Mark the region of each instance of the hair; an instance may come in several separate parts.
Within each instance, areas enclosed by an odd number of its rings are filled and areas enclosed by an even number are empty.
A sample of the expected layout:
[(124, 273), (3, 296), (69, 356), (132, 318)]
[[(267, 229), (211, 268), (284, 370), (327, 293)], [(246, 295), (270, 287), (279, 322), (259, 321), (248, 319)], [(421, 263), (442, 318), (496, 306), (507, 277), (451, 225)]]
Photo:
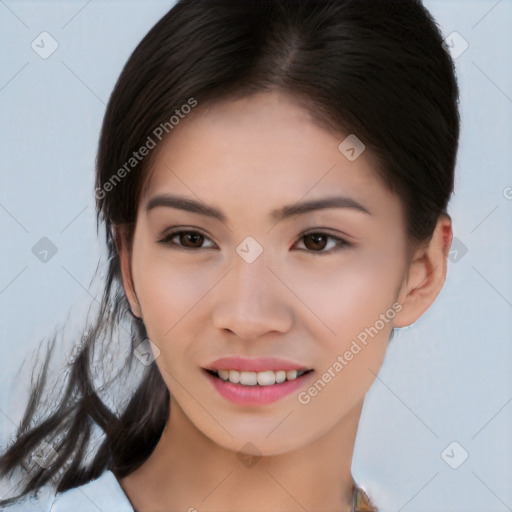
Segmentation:
[[(159, 439), (169, 415), (169, 392), (155, 364), (144, 367), (133, 393), (109, 407), (102, 395), (121, 373), (98, 389), (93, 378), (92, 359), (101, 341), (108, 346), (116, 328), (125, 324), (130, 344), (123, 375), (132, 373), (133, 348), (147, 337), (144, 324), (131, 313), (123, 288), (114, 230), (118, 226), (127, 226), (129, 236), (133, 231), (140, 196), (158, 151), (134, 162), (134, 153), (165, 129), (165, 136), (172, 136), (169, 119), (194, 101), (200, 106), (277, 89), (299, 100), (321, 122), (340, 133), (356, 134), (376, 161), (376, 172), (403, 203), (409, 240), (418, 242), (430, 239), (439, 216), (446, 213), (453, 186), (459, 135), (458, 89), (453, 61), (442, 45), (443, 39), (438, 25), (420, 0), (180, 0), (144, 37), (125, 64), (108, 103), (100, 135), (96, 169), (97, 228), (103, 227), (109, 263), (100, 306), (61, 382), (61, 393), (44, 417), (36, 420), (47, 378), (51, 347), (47, 352), (13, 442), (0, 457), (0, 476), (12, 475), (15, 469), (23, 468), (21, 494), (0, 503), (6, 505), (50, 483), (60, 492), (85, 484), (110, 469), (120, 479), (138, 468), (150, 455)], [(29, 464), (32, 452), (45, 441), (58, 454), (47, 468)], [(94, 431), (102, 435), (95, 440)]]

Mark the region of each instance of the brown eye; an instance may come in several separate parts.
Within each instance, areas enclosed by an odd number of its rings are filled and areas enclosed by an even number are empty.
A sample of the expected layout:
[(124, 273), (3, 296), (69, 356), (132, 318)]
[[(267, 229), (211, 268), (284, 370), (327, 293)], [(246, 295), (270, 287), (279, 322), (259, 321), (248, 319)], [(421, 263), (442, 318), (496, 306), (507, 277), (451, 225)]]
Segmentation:
[[(213, 244), (208, 237), (196, 231), (191, 231), (181, 230), (172, 232), (165, 236), (159, 243), (173, 248), (192, 249), (198, 249), (211, 248)], [(204, 245), (205, 241), (210, 241), (210, 246)]]
[[(308, 250), (316, 251), (325, 249), (327, 242), (328, 237), (326, 235), (318, 233), (309, 234), (304, 236), (305, 244), (304, 244)], [(311, 243), (307, 243), (309, 240)]]
[(307, 234), (302, 235), (298, 242), (302, 242), (305, 248), (300, 250), (317, 255), (327, 255), (342, 249), (351, 247), (353, 244), (341, 238), (322, 232), (312, 232)]
[[(300, 236), (299, 242), (303, 242), (305, 249), (300, 250), (317, 255), (325, 255), (330, 254), (345, 248), (351, 247), (353, 244), (341, 238), (321, 232), (314, 232)], [(189, 250), (193, 250), (214, 248), (215, 244), (206, 236), (197, 231), (183, 230), (168, 233), (163, 239), (159, 240), (159, 243), (174, 248)], [(209, 245), (204, 245), (205, 242)]]
[(192, 232), (182, 232), (177, 235), (179, 238), (180, 244), (185, 247), (196, 248), (200, 248), (204, 240), (204, 236), (198, 233)]

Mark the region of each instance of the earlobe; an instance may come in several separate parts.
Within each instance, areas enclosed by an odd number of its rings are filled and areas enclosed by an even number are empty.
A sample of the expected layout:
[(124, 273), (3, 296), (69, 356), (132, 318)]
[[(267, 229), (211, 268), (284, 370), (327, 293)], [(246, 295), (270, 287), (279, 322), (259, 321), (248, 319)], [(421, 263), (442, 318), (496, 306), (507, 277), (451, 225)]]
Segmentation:
[(448, 215), (443, 214), (439, 218), (430, 241), (417, 249), (413, 256), (398, 295), (398, 301), (402, 306), (402, 310), (395, 316), (394, 327), (403, 327), (411, 325), (418, 320), (421, 316), (433, 303), (439, 294), (444, 284), (446, 277), (448, 256), (453, 234), (451, 220)]
[(120, 263), (124, 291), (131, 308), (132, 314), (138, 318), (142, 318), (140, 307), (135, 291), (131, 269), (131, 250), (129, 240), (126, 231), (126, 227), (122, 226), (115, 226), (113, 229), (113, 234)]

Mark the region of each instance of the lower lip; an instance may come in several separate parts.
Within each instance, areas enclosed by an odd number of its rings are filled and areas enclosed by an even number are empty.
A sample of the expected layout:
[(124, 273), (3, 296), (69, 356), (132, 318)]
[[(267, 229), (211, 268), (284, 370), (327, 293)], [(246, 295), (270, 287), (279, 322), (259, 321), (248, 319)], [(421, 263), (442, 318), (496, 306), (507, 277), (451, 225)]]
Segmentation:
[(269, 404), (275, 402), (297, 390), (304, 385), (314, 372), (310, 371), (294, 380), (286, 381), (282, 383), (266, 386), (258, 386), (260, 385), (248, 386), (239, 384), (235, 384), (229, 381), (225, 381), (211, 374), (204, 370), (205, 374), (218, 392), (225, 398), (236, 404), (248, 406)]

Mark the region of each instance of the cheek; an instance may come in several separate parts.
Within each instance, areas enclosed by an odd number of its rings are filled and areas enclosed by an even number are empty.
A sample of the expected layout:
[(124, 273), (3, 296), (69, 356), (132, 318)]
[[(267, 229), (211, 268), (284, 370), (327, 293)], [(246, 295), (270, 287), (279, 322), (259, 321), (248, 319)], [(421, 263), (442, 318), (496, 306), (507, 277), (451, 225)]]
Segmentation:
[(165, 343), (179, 327), (180, 322), (188, 320), (194, 314), (194, 310), (208, 291), (215, 285), (215, 276), (205, 268), (198, 264), (184, 263), (185, 259), (179, 259), (169, 251), (151, 248), (146, 245), (141, 244), (138, 250), (134, 250), (132, 266), (136, 292), (142, 311), (143, 318), (149, 337), (158, 342)]
[(305, 298), (304, 302), (315, 315), (324, 322), (327, 334), (327, 328), (336, 339), (346, 339), (355, 336), (362, 330), (374, 324), (395, 302), (396, 289), (401, 280), (402, 274), (401, 263), (396, 254), (366, 251), (359, 251), (337, 261), (334, 258), (324, 264), (324, 268), (313, 273), (303, 274), (301, 279), (295, 279), (297, 295)]
[(400, 275), (400, 270), (396, 265), (384, 264), (380, 255), (378, 263), (371, 255), (366, 257), (361, 256), (349, 266), (332, 275), (324, 282), (317, 280), (310, 287), (310, 306), (333, 332), (326, 334), (326, 329), (317, 321), (313, 335), (316, 341), (316, 380), (297, 397), (309, 421), (314, 422), (314, 418), (323, 418), (324, 422), (334, 424), (341, 415), (361, 401), (373, 383), (383, 362), (396, 311), (394, 307), (396, 285)]
[(189, 377), (188, 373), (184, 375), (182, 365), (176, 363), (190, 358), (190, 352), (195, 347), (193, 340), (201, 337), (201, 328), (205, 326), (203, 321), (197, 321), (197, 317), (200, 313), (201, 299), (214, 284), (212, 277), (204, 276), (182, 266), (174, 266), (164, 259), (152, 257), (144, 258), (141, 253), (140, 261), (146, 262), (143, 268), (139, 268), (137, 292), (141, 306), (144, 324), (149, 338), (160, 350), (156, 363), (169, 390), (182, 400), (186, 401), (188, 396), (182, 394), (180, 386), (176, 386), (175, 378), (180, 374), (179, 381)]
[(323, 408), (333, 407), (333, 412), (347, 409), (362, 399), (372, 384), (383, 362), (393, 324), (393, 319), (400, 306), (395, 305), (396, 289), (402, 275), (402, 264), (395, 251), (360, 251), (322, 279), (318, 276), (309, 283), (309, 306), (329, 328), (330, 334), (320, 322), (312, 335), (316, 340), (317, 384), (307, 391), (299, 403), (311, 405), (308, 411), (321, 413)]

